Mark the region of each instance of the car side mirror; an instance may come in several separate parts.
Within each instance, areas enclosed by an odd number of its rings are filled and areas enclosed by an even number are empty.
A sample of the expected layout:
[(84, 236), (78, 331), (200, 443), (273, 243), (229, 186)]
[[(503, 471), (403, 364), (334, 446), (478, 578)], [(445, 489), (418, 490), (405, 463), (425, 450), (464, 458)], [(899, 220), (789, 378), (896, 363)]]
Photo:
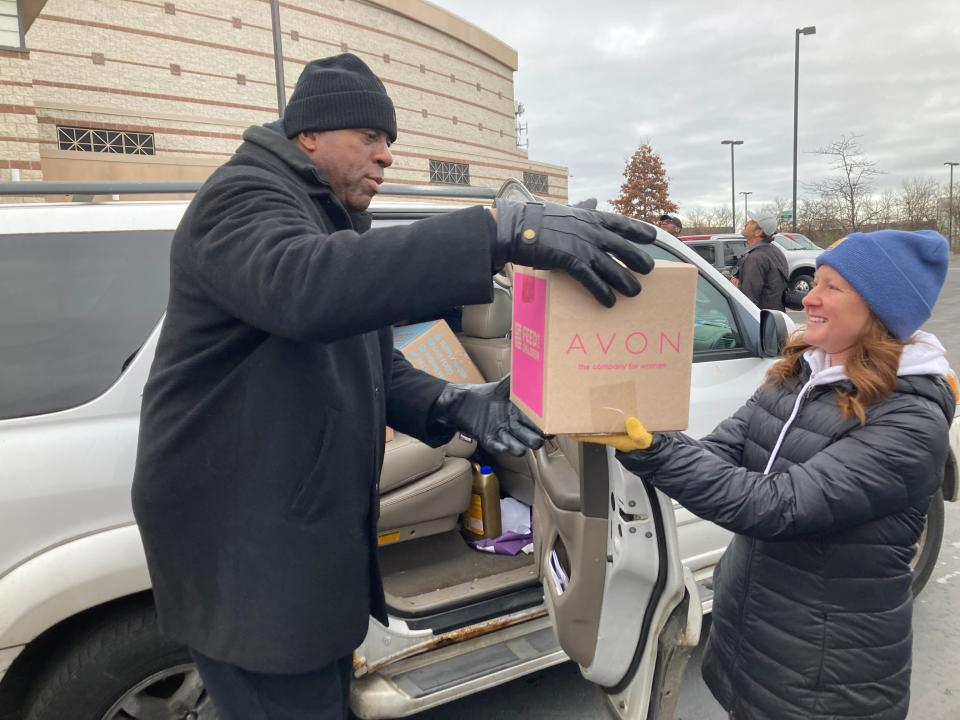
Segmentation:
[(760, 356), (769, 358), (778, 357), (789, 338), (790, 331), (789, 324), (793, 324), (787, 315), (780, 311), (761, 309), (760, 313)]

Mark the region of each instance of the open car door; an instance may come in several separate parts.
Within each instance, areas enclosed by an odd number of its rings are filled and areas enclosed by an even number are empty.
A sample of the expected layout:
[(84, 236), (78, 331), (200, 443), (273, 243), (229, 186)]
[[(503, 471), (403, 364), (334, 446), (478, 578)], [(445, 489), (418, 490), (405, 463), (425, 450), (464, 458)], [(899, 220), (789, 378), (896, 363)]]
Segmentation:
[(681, 564), (671, 500), (621, 466), (611, 449), (564, 439), (552, 441), (536, 453), (533, 517), (534, 543), (546, 603), (562, 650), (579, 665), (583, 676), (603, 689), (614, 717), (635, 720), (668, 720), (674, 717), (677, 697), (687, 659), (700, 640), (701, 607), (693, 577)]
[[(679, 689), (687, 659), (700, 640), (701, 607), (693, 577), (681, 564), (672, 501), (620, 465), (609, 447), (579, 443), (562, 436), (552, 440), (534, 454), (531, 470), (534, 477), (533, 529), (536, 559), (546, 605), (563, 651), (578, 664), (584, 677), (604, 690), (610, 710), (615, 717), (633, 720), (664, 720), (673, 718)], [(524, 202), (536, 200), (521, 183), (508, 180), (497, 197)]]

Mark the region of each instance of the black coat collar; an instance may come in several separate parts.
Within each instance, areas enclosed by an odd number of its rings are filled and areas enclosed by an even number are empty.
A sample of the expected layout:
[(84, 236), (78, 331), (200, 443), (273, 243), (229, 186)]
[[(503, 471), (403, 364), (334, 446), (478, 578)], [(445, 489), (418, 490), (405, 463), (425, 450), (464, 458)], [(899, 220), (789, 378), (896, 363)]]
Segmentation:
[(257, 161), (265, 163), (298, 182), (318, 202), (337, 228), (349, 227), (361, 233), (370, 229), (372, 219), (368, 212), (349, 212), (335, 195), (327, 180), (322, 176), (318, 168), (307, 156), (285, 137), (282, 128), (282, 123), (278, 120), (259, 126), (252, 126), (243, 132), (244, 143), (238, 148), (237, 153), (254, 155)]

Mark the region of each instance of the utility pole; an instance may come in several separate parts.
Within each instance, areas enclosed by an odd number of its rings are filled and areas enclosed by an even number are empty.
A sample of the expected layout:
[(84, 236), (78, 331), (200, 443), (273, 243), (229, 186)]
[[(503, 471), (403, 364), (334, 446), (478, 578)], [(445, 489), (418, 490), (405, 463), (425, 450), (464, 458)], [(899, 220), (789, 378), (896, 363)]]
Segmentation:
[(285, 110), (285, 94), (284, 63), (280, 19), (279, 0), (270, 0), (271, 12), (275, 69), (278, 116), (282, 118)]
[(736, 194), (735, 189), (734, 147), (736, 145), (743, 145), (743, 140), (723, 140), (720, 144), (725, 145), (729, 144), (731, 152), (731, 196), (732, 200), (731, 209), (732, 213), (731, 218), (731, 223), (732, 225), (731, 232), (736, 233), (736, 205), (735, 198)]
[(949, 242), (952, 250), (954, 249), (953, 230), (953, 171), (954, 167), (960, 165), (960, 162), (945, 162), (944, 165), (949, 166), (950, 175), (949, 186), (948, 222), (948, 228)]
[(798, 138), (798, 95), (799, 73), (799, 44), (801, 35), (809, 35), (816, 34), (816, 26), (810, 26), (802, 28), (795, 29), (795, 70), (794, 115), (793, 152), (793, 188), (792, 211), (792, 231), (797, 233), (797, 160)]
[(738, 193), (744, 196), (744, 223), (748, 215), (748, 195), (753, 194), (752, 191), (741, 191)]

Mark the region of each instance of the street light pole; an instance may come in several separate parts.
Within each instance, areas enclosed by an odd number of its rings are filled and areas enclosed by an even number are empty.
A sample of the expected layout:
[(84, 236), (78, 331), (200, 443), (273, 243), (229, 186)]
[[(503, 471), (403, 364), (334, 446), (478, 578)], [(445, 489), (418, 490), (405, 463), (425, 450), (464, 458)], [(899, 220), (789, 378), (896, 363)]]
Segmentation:
[(732, 232), (736, 233), (736, 222), (735, 217), (736, 213), (735, 192), (734, 152), (734, 146), (743, 144), (743, 140), (723, 140), (720, 144), (725, 145), (729, 144), (731, 152), (731, 183), (732, 213), (731, 218), (732, 228)]
[(271, 0), (270, 4), (271, 8), (272, 33), (273, 37), (275, 70), (277, 103), (278, 107), (278, 114), (282, 119), (285, 109), (285, 90), (284, 67), (280, 18), (279, 0)]
[(949, 166), (950, 173), (949, 188), (948, 221), (948, 228), (949, 242), (952, 250), (954, 248), (953, 233), (953, 171), (954, 167), (960, 165), (960, 162), (945, 162), (944, 165)]
[(738, 193), (744, 196), (744, 217), (745, 222), (748, 214), (748, 200), (747, 196), (753, 192), (751, 191), (741, 191)]
[(792, 231), (797, 233), (797, 162), (798, 140), (798, 95), (799, 73), (799, 43), (801, 35), (809, 35), (816, 34), (816, 26), (810, 26), (802, 28), (795, 29), (795, 77), (794, 110), (793, 153), (793, 185), (792, 208)]

